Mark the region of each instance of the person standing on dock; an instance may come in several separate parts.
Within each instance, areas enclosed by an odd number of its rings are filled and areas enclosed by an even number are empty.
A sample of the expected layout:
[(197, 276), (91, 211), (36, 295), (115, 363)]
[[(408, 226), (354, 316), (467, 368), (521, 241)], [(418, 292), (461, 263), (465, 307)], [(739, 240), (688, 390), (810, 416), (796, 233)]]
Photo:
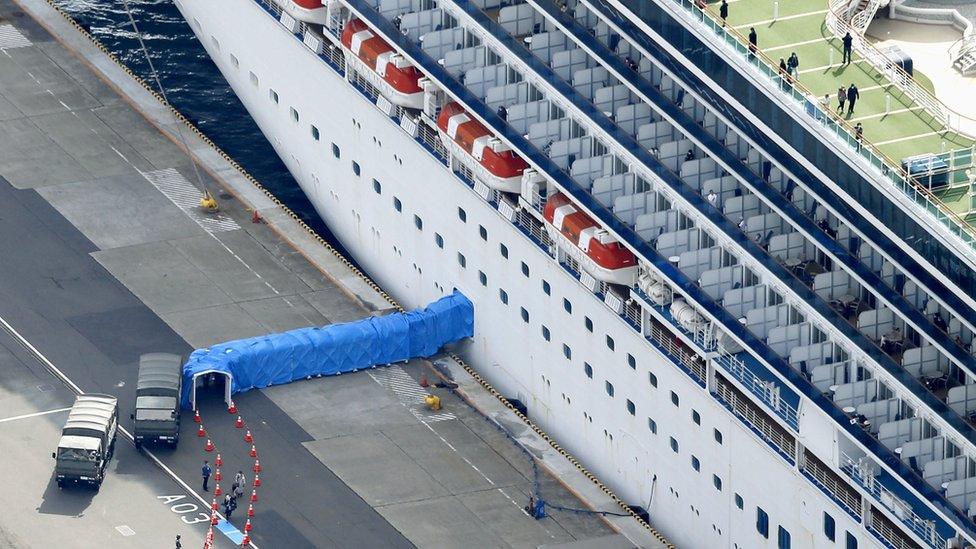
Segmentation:
[(212, 469), (210, 466), (208, 461), (205, 461), (201, 470), (202, 478), (202, 488), (205, 493), (209, 491), (208, 483), (212, 473)]
[(750, 54), (754, 54), (757, 50), (758, 42), (758, 36), (756, 32), (754, 27), (750, 27), (750, 30), (748, 36), (749, 44), (749, 48)]
[(837, 94), (838, 106), (837, 110), (838, 114), (843, 115), (847, 96), (845, 88), (841, 85), (838, 89)]
[(851, 32), (847, 32), (843, 38), (843, 55), (842, 64), (847, 64), (851, 63), (852, 57), (852, 47), (853, 39), (850, 33)]
[(794, 79), (798, 79), (798, 70), (799, 62), (797, 54), (793, 51), (787, 61), (788, 72)]
[(723, 23), (723, 27), (725, 26), (729, 11), (728, 0), (722, 0), (720, 7), (719, 13)]

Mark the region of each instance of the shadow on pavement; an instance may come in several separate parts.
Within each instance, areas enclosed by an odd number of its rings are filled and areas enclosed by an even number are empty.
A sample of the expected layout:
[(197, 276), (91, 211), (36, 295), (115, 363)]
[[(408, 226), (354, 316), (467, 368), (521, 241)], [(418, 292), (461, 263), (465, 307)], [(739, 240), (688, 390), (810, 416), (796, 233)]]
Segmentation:
[(64, 489), (58, 489), (53, 473), (43, 495), (43, 501), (37, 509), (39, 513), (66, 516), (81, 516), (91, 503), (98, 490), (85, 485), (67, 484)]

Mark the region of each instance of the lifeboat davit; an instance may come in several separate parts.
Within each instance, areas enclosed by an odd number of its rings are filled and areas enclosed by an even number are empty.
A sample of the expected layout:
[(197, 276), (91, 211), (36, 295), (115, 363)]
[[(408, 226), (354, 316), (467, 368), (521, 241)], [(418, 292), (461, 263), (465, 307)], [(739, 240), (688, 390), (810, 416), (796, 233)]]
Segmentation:
[(364, 22), (358, 19), (352, 19), (345, 26), (340, 40), (346, 51), (346, 63), (356, 67), (358, 72), (374, 86), (393, 104), (412, 109), (422, 109), (424, 93), (418, 81), (423, 77), (423, 73), (411, 65), (389, 45), (383, 40), (374, 34)]
[(276, 3), (287, 13), (296, 20), (319, 25), (326, 25), (328, 17), (326, 8), (320, 0), (275, 0)]
[(582, 212), (563, 194), (557, 193), (548, 199), (543, 212), (549, 234), (557, 242), (562, 243), (561, 248), (580, 264), (582, 268), (596, 279), (605, 282), (630, 286), (634, 283), (637, 272), (637, 261), (635, 255), (623, 246), (603, 228)]
[(470, 117), (458, 103), (452, 102), (443, 107), (438, 117), (437, 124), (442, 141), (452, 152), (454, 156), (469, 160), (468, 164), (477, 178), (492, 188), (505, 192), (517, 193), (520, 191), (522, 174), (528, 165), (523, 159), (494, 137), (492, 133), (480, 123)]

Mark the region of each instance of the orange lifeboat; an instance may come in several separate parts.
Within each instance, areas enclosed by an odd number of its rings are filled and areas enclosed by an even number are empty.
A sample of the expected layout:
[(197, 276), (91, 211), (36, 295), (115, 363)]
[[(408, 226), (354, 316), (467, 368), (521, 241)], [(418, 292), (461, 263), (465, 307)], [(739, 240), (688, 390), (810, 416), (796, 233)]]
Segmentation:
[(470, 117), (458, 103), (452, 101), (443, 107), (438, 117), (437, 123), (443, 143), (458, 157), (470, 160), (469, 164), (476, 176), (490, 187), (505, 192), (519, 193), (522, 174), (528, 165), (522, 158), (496, 140), (489, 130), (480, 123)]
[(388, 44), (373, 33), (365, 23), (358, 19), (352, 19), (344, 27), (341, 38), (341, 43), (347, 51), (346, 59), (348, 64), (352, 65), (393, 104), (412, 109), (419, 109), (423, 107), (423, 99), (424, 93), (418, 81), (424, 76), (419, 70), (411, 65)]
[(561, 247), (582, 266), (584, 270), (600, 281), (630, 286), (634, 283), (637, 269), (637, 261), (635, 255), (623, 246), (603, 228), (582, 212), (563, 194), (557, 193), (547, 200), (543, 213), (545, 219), (549, 224), (548, 231), (555, 240), (570, 245)]
[(328, 17), (326, 9), (321, 0), (274, 0), (282, 9), (296, 20), (319, 25), (326, 25)]

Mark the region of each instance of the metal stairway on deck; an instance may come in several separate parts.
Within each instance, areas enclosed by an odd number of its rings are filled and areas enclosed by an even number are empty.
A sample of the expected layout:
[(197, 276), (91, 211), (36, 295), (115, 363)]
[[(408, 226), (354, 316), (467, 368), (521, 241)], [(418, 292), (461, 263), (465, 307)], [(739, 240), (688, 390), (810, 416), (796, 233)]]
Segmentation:
[(964, 76), (968, 76), (976, 73), (976, 33), (964, 36), (949, 48), (949, 54), (952, 65)]

